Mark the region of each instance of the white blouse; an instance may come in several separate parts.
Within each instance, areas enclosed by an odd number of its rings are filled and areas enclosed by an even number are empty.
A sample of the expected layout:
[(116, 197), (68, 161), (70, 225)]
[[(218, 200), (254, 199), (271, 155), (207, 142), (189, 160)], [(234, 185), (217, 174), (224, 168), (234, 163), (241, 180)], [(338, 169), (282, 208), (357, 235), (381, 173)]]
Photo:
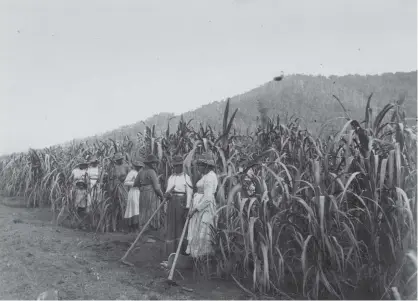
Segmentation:
[(79, 180), (83, 180), (83, 182), (86, 176), (87, 172), (86, 170), (82, 170), (78, 168), (76, 168), (71, 172), (73, 173), (71, 175), (76, 183)]
[(198, 181), (196, 185), (198, 189), (198, 193), (200, 193), (204, 194), (208, 197), (213, 196), (215, 193), (218, 185), (218, 181), (217, 176), (213, 171), (210, 171), (209, 173), (205, 175)]
[(186, 193), (187, 197), (187, 199), (186, 208), (190, 208), (190, 206), (193, 194), (192, 183), (189, 176), (184, 173), (182, 173), (177, 175), (175, 174), (171, 175), (168, 180), (166, 192), (169, 192), (173, 188), (172, 192), (175, 192)]
[(193, 202), (193, 208), (199, 211), (201, 211), (211, 206), (215, 206), (216, 202), (215, 197), (216, 190), (218, 185), (218, 181), (217, 176), (213, 171), (211, 171), (205, 175), (196, 183), (197, 191), (194, 197)]
[(99, 168), (98, 166), (96, 167), (89, 167), (87, 171), (87, 172), (91, 185), (94, 186), (94, 185), (97, 181), (99, 177)]
[(124, 182), (124, 186), (125, 185), (129, 187), (132, 187), (134, 184), (134, 182), (138, 174), (138, 171), (134, 170), (131, 170), (128, 174)]

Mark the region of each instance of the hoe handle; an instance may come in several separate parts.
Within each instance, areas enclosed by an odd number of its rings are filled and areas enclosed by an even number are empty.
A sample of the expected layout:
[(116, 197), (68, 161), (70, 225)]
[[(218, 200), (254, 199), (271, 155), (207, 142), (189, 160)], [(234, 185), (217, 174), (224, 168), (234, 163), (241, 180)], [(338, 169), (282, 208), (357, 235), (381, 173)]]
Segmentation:
[(183, 229), (179, 242), (175, 256), (168, 278), (169, 281), (172, 281), (174, 275), (175, 267), (177, 262), (184, 238), (188, 225), (190, 217), (188, 215), (184, 226)]
[(154, 217), (159, 211), (163, 206), (166, 203), (167, 199), (164, 199), (160, 204), (158, 207), (151, 216), (150, 218), (141, 230), (137, 237), (125, 254), (121, 259), (121, 261), (125, 261), (127, 257), (137, 243), (143, 234)]

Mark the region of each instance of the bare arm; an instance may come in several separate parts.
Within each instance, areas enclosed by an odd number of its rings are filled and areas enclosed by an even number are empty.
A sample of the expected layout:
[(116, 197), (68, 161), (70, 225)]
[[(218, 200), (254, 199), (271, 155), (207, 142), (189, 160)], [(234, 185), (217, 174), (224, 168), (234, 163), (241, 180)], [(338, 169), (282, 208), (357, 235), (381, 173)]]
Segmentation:
[(185, 173), (186, 189), (186, 193), (187, 197), (186, 208), (190, 208), (191, 206), (192, 199), (193, 195), (193, 192), (192, 185), (190, 177), (186, 174)]

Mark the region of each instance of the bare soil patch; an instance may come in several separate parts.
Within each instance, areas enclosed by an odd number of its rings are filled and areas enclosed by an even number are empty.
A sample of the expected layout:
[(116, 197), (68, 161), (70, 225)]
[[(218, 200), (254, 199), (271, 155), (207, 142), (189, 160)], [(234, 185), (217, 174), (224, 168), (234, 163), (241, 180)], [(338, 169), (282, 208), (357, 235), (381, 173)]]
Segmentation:
[[(222, 280), (209, 280), (198, 279), (189, 271), (182, 272), (184, 279), (177, 274), (176, 279), (180, 286), (171, 286), (166, 283), (167, 273), (160, 265), (161, 261), (166, 259), (161, 256), (162, 244), (157, 233), (148, 233), (139, 245), (140, 249), (132, 253), (130, 260), (136, 265), (132, 267), (121, 264), (119, 261), (135, 238), (135, 234), (110, 233), (98, 234), (56, 226), (51, 222), (52, 214), (48, 208), (26, 208), (23, 200), (0, 197), (0, 271), (0, 299), (36, 299), (40, 293), (49, 289), (58, 289), (60, 299), (244, 299), (248, 298), (233, 282)], [(147, 238), (153, 238), (155, 243), (146, 243)], [(183, 290), (182, 285), (193, 290), (193, 292)]]

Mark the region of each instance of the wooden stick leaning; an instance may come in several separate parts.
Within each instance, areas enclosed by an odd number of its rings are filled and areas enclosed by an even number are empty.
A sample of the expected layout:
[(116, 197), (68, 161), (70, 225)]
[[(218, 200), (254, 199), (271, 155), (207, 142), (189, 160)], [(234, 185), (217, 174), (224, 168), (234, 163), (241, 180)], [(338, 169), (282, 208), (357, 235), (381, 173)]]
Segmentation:
[(123, 263), (131, 266), (134, 265), (126, 261), (126, 259), (129, 254), (137, 243), (141, 237), (142, 235), (148, 227), (154, 217), (164, 205), (167, 201), (167, 199), (164, 199), (157, 208), (151, 216), (149, 220), (147, 222), (143, 227), (135, 240), (125, 254), (120, 260)]
[(176, 285), (176, 283), (173, 279), (175, 268), (179, 255), (182, 245), (184, 238), (188, 225), (190, 219), (190, 215), (187, 215), (187, 216), (180, 239), (178, 245), (171, 269), (169, 274), (168, 279), (169, 284)]

